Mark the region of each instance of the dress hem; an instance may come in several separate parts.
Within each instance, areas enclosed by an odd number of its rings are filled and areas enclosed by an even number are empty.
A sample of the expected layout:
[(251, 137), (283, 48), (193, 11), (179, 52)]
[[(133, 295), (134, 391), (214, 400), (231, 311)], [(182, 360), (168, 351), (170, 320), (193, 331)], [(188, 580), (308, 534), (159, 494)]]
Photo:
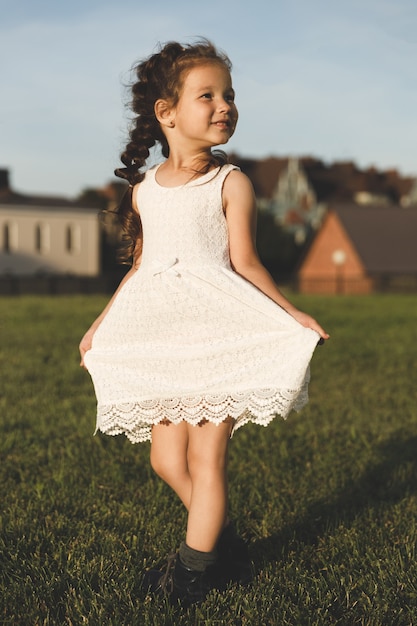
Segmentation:
[(266, 427), (278, 414), (284, 420), (292, 410), (300, 411), (308, 403), (308, 381), (303, 386), (296, 390), (280, 390), (264, 389), (247, 392), (240, 392), (233, 394), (222, 394), (183, 398), (160, 399), (106, 406), (98, 406), (95, 435), (98, 431), (111, 436), (123, 434), (133, 443), (140, 443), (152, 440), (152, 426), (165, 422), (177, 424), (183, 421), (195, 426), (205, 420), (217, 425), (229, 418), (236, 420), (231, 433), (250, 422)]

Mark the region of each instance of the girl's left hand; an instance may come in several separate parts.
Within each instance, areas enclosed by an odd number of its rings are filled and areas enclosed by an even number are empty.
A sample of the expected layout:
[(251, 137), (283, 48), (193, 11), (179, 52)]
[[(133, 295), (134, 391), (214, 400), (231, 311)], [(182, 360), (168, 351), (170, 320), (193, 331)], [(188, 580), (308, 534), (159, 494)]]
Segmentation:
[(314, 318), (307, 314), (301, 311), (297, 310), (298, 311), (291, 312), (292, 317), (297, 321), (303, 326), (311, 329), (317, 332), (320, 336), (322, 340), (330, 339), (330, 336), (318, 323)]

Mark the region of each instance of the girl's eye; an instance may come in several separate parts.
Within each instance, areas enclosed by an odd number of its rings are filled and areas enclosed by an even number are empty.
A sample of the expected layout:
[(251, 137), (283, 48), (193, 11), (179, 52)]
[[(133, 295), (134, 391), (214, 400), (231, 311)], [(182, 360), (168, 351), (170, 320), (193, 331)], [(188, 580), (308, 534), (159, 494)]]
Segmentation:
[(234, 102), (235, 98), (234, 94), (230, 94), (226, 96), (226, 100), (229, 102)]
[(201, 96), (201, 97), (205, 99), (211, 99), (211, 97), (212, 97), (210, 93), (206, 93)]

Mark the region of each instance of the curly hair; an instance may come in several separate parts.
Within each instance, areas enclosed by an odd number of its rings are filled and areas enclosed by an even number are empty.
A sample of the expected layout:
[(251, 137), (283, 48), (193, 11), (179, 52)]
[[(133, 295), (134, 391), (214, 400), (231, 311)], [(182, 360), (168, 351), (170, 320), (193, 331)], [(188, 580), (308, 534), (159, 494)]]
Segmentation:
[[(124, 234), (123, 243), (119, 253), (119, 259), (123, 262), (127, 262), (137, 250), (134, 249), (141, 235), (141, 224), (139, 215), (132, 207), (132, 187), (143, 179), (144, 175), (143, 169), (148, 158), (152, 147), (159, 144), (164, 157), (169, 157), (169, 146), (154, 112), (155, 102), (160, 99), (168, 101), (174, 107), (178, 102), (185, 77), (188, 71), (196, 66), (211, 63), (219, 64), (230, 71), (232, 66), (228, 57), (207, 40), (203, 40), (195, 44), (183, 45), (176, 42), (170, 42), (161, 47), (159, 51), (133, 67), (138, 80), (132, 84), (131, 109), (135, 115), (129, 134), (129, 140), (120, 158), (124, 166), (115, 170), (115, 175), (128, 181), (129, 188), (118, 207), (117, 212)], [(214, 165), (219, 166), (228, 161), (226, 155), (220, 151), (214, 151), (206, 166), (207, 171)]]

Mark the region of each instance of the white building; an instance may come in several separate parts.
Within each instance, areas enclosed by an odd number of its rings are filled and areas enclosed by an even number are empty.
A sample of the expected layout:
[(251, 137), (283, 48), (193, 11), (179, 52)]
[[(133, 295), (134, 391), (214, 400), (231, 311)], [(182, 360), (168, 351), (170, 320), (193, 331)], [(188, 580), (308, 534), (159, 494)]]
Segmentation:
[(100, 272), (100, 229), (97, 209), (80, 206), (73, 202), (63, 199), (34, 197), (15, 193), (9, 187), (7, 170), (0, 170), (0, 275), (65, 274), (84, 276), (97, 276)]

